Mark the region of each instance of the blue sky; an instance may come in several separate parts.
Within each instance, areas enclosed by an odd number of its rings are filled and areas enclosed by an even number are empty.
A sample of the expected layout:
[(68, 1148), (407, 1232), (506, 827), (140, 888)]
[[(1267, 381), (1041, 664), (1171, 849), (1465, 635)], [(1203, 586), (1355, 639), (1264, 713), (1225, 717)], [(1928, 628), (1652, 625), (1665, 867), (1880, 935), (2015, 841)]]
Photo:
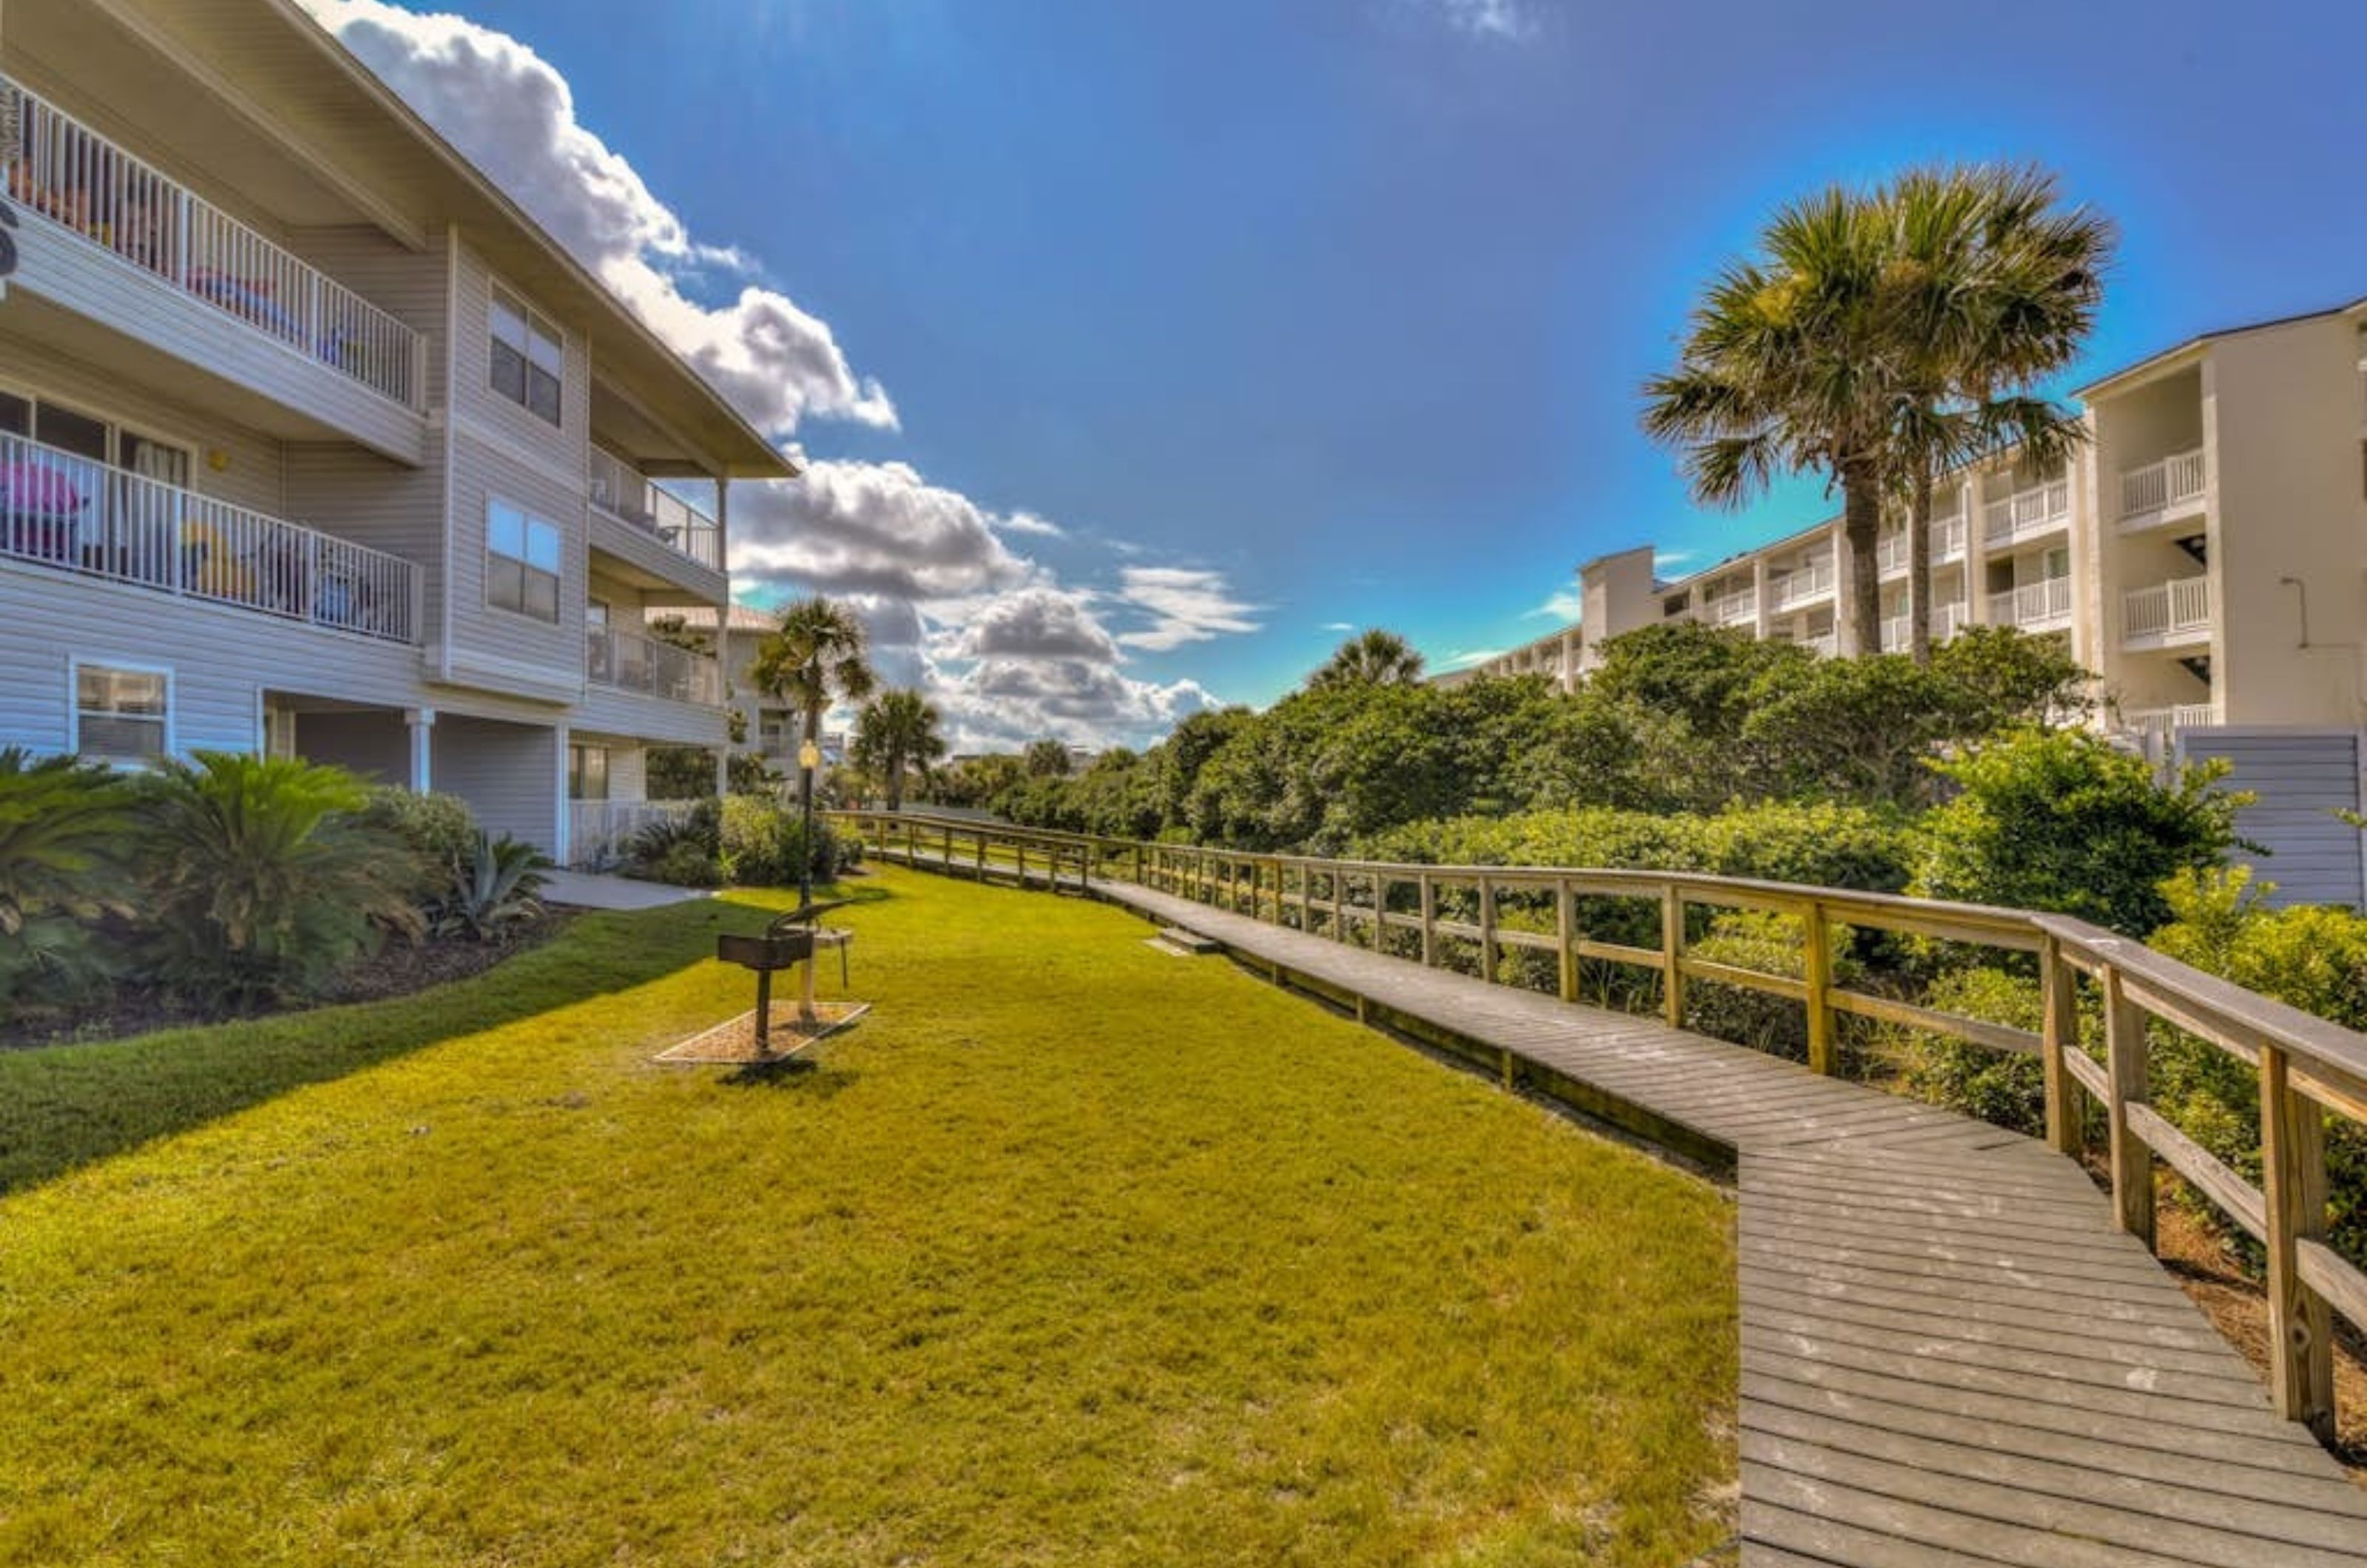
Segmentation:
[[(1145, 738), (1207, 696), (1263, 703), (1293, 685), (1351, 626), (1390, 626), (1441, 660), (1534, 637), (1579, 559), (1645, 541), (1697, 562), (1822, 516), (1821, 489), (1795, 484), (1741, 517), (1701, 514), (1635, 423), (1638, 379), (1666, 363), (1696, 287), (1786, 196), (1927, 158), (2038, 158), (2122, 225), (2124, 243), (2090, 367), (2110, 367), (2203, 329), (2367, 294), (2367, 6), (2128, 3), (1576, 6), (1539, 0), (1206, 0), (1189, 5), (934, 0), (462, 0), (469, 25), (518, 41), (572, 89), (573, 119), (678, 222), (688, 248), (656, 243), (657, 268), (692, 306), (720, 307), (754, 283), (818, 331), (832, 355), (812, 395), (765, 421), (830, 469), (813, 499), (746, 509), (780, 547), (752, 561), (752, 594), (814, 585), (866, 591), (884, 637), (980, 739), (1066, 726), (1080, 739)], [(1002, 553), (979, 574), (907, 581), (853, 570), (865, 549), (890, 549), (923, 491), (932, 525)], [(846, 538), (823, 559), (792, 539), (800, 523)], [(311, 0), (334, 25), (350, 21), (370, 0)]]

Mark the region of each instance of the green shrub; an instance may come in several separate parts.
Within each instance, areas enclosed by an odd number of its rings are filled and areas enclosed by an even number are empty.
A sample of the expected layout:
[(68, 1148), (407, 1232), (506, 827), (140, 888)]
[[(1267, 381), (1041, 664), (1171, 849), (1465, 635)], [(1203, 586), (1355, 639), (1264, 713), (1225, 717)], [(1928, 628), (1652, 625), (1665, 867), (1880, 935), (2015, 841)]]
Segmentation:
[(1999, 737), (1940, 767), (1962, 792), (1927, 818), (1916, 891), (1928, 896), (2070, 914), (2129, 934), (2146, 936), (2170, 918), (2161, 884), (2180, 873), (2214, 867), (2237, 843), (2234, 813), (2251, 797), (2217, 789), (2225, 763), (2182, 767), (2168, 784), (2157, 780), (2150, 764), (2085, 730), (2026, 730)]
[[(723, 802), (719, 821), (719, 857), (730, 884), (792, 888), (798, 885), (804, 860), (804, 827), (799, 814), (763, 796), (734, 796)], [(844, 868), (859, 859), (860, 842), (819, 818), (815, 825), (815, 855), (812, 874), (817, 884), (835, 881)]]
[(406, 857), (391, 838), (357, 820), (368, 800), (366, 785), (345, 770), (283, 759), (200, 750), (190, 762), (164, 760), (141, 788), (136, 846), (145, 886), (142, 905), (160, 977), (184, 992), (236, 1002), (277, 999), (316, 993), (345, 965), (372, 950), (387, 930), (415, 935), (420, 928)]
[(480, 829), (465, 859), (457, 865), (450, 891), (435, 923), (439, 934), (469, 934), (481, 941), (495, 941), (515, 928), (537, 922), (547, 912), (538, 895), (548, 879), (541, 874), (552, 863), (538, 850), (506, 834), (496, 840)]
[[(2161, 889), (2174, 918), (2152, 937), (2150, 944), (2173, 958), (2351, 1029), (2367, 1028), (2367, 917), (2347, 908), (2305, 906), (2271, 909), (2264, 904), (2248, 868), (2179, 875)], [(2223, 1161), (2258, 1183), (2260, 1174), (2257, 1069), (2208, 1043), (2158, 1024), (2153, 1028), (2149, 1095), (2157, 1109)], [(2346, 1118), (2330, 1117), (2327, 1139), (2333, 1245), (2353, 1261), (2367, 1265), (2367, 1129)]]
[[(1685, 988), (1687, 1026), (1704, 1033), (1797, 1062), (1807, 1059), (1806, 1010), (1802, 1002), (1745, 987), (1693, 980)], [(1806, 973), (1803, 931), (1798, 918), (1762, 911), (1719, 911), (1711, 919), (1706, 933), (1688, 942), (1692, 957), (1780, 977), (1800, 980)], [(1831, 931), (1837, 957), (1833, 979), (1839, 984), (1855, 984), (1860, 968), (1848, 955), (1850, 933), (1837, 926)]]
[(481, 835), (479, 827), (467, 802), (446, 793), (421, 794), (395, 787), (373, 787), (357, 817), (361, 825), (402, 843), (413, 868), (413, 899), (432, 923), (442, 917)]
[(623, 846), (620, 869), (626, 876), (690, 886), (714, 886), (722, 884), (721, 850), (721, 807), (716, 800), (699, 800), (688, 813), (654, 819), (635, 832)]
[[(1876, 1034), (1876, 1049), (1910, 1094), (1930, 1103), (2034, 1136), (2044, 1128), (2044, 1086), (2041, 1065), (2035, 1057), (1991, 1049), (1944, 1035), (1886, 1025)], [(2043, 1023), (2043, 1000), (2033, 976), (1993, 966), (1959, 969), (1939, 975), (1920, 999), (1932, 1009), (2036, 1032)]]
[(0, 749), (0, 1007), (69, 1003), (90, 994), (114, 971), (116, 953), (95, 928), (99, 921), (129, 913), (126, 882), (119, 852), (129, 802), (122, 782), (107, 770), (63, 757), (35, 760), (19, 748)]

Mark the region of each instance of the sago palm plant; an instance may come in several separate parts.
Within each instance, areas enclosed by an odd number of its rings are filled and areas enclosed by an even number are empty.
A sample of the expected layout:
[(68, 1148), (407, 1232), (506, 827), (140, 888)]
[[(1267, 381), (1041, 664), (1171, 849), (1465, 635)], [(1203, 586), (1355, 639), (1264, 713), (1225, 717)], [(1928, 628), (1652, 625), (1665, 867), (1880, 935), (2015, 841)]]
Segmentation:
[(94, 926), (107, 918), (129, 913), (122, 866), (118, 852), (128, 810), (122, 781), (107, 770), (66, 756), (35, 760), (21, 748), (0, 749), (0, 1004), (70, 996), (106, 973), (106, 955)]
[(420, 929), (405, 856), (398, 843), (355, 820), (368, 799), (366, 785), (343, 769), (283, 759), (201, 751), (190, 761), (165, 761), (142, 788), (137, 846), (145, 875), (160, 976), (179, 988), (240, 1003), (315, 992), (346, 964), (371, 950), (388, 930), (415, 936)]

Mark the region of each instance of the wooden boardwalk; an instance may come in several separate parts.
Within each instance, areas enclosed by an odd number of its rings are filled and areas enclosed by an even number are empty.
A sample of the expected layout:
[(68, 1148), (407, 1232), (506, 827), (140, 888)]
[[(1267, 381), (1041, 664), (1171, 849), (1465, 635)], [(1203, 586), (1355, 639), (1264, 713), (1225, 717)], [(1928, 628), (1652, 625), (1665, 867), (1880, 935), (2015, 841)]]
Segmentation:
[(2367, 1564), (2367, 1498), (2304, 1429), (2275, 1416), (2261, 1380), (2136, 1240), (2116, 1228), (2111, 1204), (2075, 1164), (2032, 1139), (1650, 1020), (1573, 1004), (1377, 954), (1130, 884), (1095, 882), (1093, 893), (1155, 920), (1206, 935), (1254, 967), (1380, 1010), (1390, 1021), (1478, 1045), (1614, 1123), (1733, 1163), (1738, 1176), (1741, 1326), (1740, 1452), (1743, 1563), (1897, 1565), (1999, 1563), (2090, 1568)]

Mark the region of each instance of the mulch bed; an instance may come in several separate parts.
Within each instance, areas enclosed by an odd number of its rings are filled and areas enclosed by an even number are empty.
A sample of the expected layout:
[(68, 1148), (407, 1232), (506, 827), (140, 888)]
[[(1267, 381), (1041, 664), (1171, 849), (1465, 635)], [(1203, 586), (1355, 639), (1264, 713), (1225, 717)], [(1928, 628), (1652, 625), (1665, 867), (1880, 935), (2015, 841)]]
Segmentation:
[(679, 1043), (659, 1055), (657, 1061), (672, 1065), (764, 1066), (782, 1062), (848, 1026), (870, 1010), (867, 1003), (818, 1000), (811, 1029), (799, 1019), (796, 1001), (776, 998), (771, 1009), (766, 1048), (760, 1052), (756, 1043), (753, 1009)]
[(428, 938), (416, 944), (391, 941), (378, 954), (347, 972), (331, 989), (314, 1000), (280, 1006), (243, 1009), (212, 1007), (142, 984), (126, 983), (106, 998), (80, 1008), (0, 1020), (0, 1050), (109, 1041), (165, 1029), (301, 1012), (316, 1007), (391, 999), (474, 976), (551, 939), (573, 918), (576, 911), (553, 908), (540, 920), (500, 942), (485, 942), (465, 936)]

